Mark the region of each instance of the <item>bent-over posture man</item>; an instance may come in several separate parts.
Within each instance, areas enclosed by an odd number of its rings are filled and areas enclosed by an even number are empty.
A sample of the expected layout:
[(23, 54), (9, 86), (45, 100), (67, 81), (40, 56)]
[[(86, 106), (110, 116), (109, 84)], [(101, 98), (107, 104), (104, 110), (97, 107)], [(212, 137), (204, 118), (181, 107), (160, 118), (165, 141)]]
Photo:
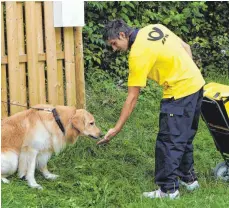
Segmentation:
[(114, 51), (126, 51), (130, 48), (129, 62), (128, 95), (122, 109), (120, 117), (115, 126), (109, 130), (103, 139), (97, 143), (100, 144), (109, 142), (111, 138), (118, 134), (133, 110), (138, 99), (140, 88), (146, 86), (147, 78), (154, 80), (163, 87), (163, 97), (161, 101), (159, 123), (159, 132), (156, 140), (155, 161), (155, 182), (159, 185), (160, 189), (150, 192), (143, 193), (144, 197), (157, 198), (168, 197), (172, 199), (179, 197), (179, 184), (186, 186), (187, 189), (191, 191), (199, 187), (196, 175), (193, 166), (193, 147), (192, 143), (197, 130), (203, 93), (203, 86), (205, 82), (198, 68), (192, 59), (192, 54), (189, 45), (184, 42), (166, 27), (160, 24), (149, 25), (141, 29), (134, 29), (130, 27), (122, 20), (114, 20), (105, 25), (105, 38), (112, 47)]

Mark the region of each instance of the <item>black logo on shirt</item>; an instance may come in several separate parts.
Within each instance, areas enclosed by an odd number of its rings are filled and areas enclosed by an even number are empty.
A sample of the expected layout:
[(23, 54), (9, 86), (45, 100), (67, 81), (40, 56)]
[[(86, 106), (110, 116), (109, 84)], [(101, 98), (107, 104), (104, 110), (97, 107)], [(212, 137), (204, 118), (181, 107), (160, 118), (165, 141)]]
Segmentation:
[(159, 28), (155, 27), (153, 27), (152, 31), (148, 34), (148, 38), (147, 39), (151, 41), (157, 41), (162, 39), (162, 43), (164, 44), (166, 40), (167, 36), (168, 37), (167, 33), (165, 36), (164, 34)]

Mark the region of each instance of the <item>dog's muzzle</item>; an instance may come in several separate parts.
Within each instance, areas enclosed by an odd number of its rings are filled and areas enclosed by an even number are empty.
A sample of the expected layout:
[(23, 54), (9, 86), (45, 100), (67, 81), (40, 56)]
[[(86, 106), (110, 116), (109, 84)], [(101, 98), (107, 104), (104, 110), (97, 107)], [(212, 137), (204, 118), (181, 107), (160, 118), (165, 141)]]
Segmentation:
[(100, 137), (96, 137), (92, 135), (89, 135), (90, 138), (94, 139), (98, 139)]
[(94, 139), (98, 139), (104, 136), (105, 135), (101, 134), (97, 137), (96, 137), (92, 135), (87, 135), (91, 138)]

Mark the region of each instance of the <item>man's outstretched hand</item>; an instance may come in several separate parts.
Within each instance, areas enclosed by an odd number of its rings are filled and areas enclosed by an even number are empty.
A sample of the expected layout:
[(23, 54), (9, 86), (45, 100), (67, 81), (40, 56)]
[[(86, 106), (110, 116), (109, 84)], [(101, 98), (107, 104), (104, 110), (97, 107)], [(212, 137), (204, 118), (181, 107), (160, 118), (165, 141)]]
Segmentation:
[(114, 137), (118, 132), (115, 128), (111, 128), (106, 134), (103, 139), (97, 142), (98, 145), (103, 144), (109, 143), (112, 137)]

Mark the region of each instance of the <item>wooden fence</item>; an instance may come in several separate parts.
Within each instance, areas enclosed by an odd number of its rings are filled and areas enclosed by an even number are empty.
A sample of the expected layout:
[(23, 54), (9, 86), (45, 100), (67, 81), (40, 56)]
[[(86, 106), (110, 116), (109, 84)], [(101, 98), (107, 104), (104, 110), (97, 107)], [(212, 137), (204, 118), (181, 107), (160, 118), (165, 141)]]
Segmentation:
[(54, 28), (53, 17), (53, 2), (47, 1), (45, 2), (2, 2), (1, 5), (1, 100), (16, 104), (16, 105), (11, 105), (1, 102), (1, 108), (2, 118), (8, 116), (25, 109), (24, 107), (16, 106), (21, 105), (29, 107), (39, 103), (44, 103), (74, 106), (81, 108), (85, 108), (85, 94), (84, 71), (83, 63), (82, 28), (76, 27)]

